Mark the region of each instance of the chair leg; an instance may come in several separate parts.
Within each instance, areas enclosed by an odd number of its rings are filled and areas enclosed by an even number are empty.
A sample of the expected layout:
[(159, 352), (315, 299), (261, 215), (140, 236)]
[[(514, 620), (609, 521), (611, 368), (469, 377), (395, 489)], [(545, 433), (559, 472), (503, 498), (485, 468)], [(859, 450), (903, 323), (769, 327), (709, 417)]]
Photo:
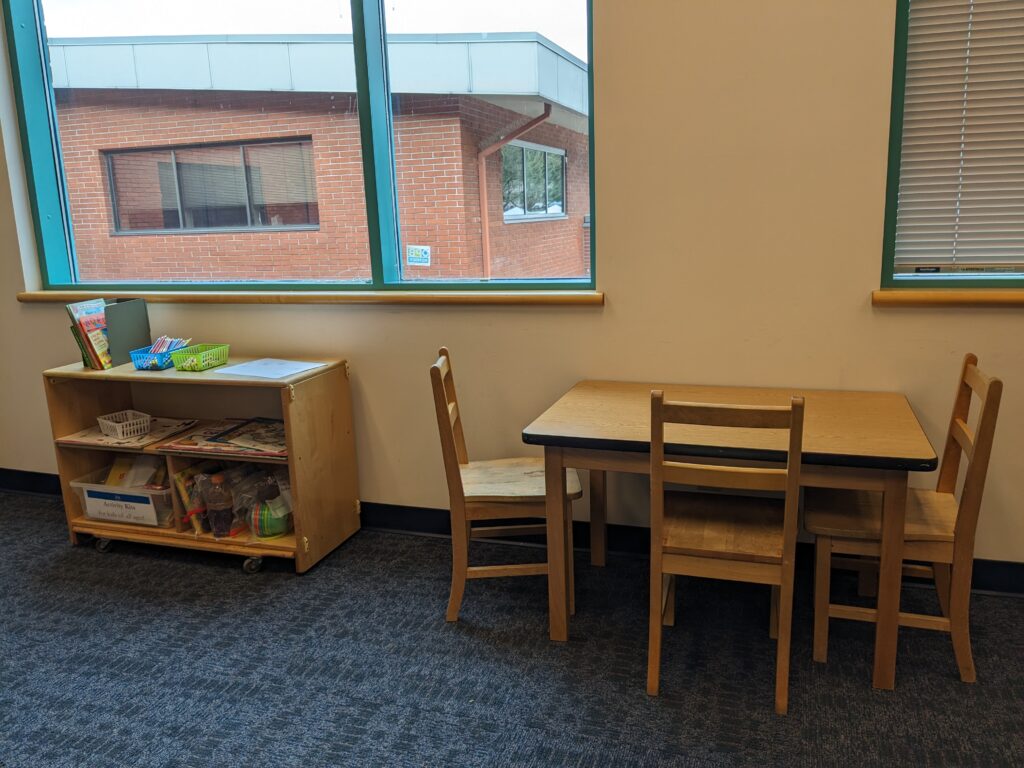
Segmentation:
[(676, 589), (677, 575), (667, 575), (668, 583), (662, 622), (663, 626), (675, 626), (676, 618)]
[(950, 565), (945, 563), (933, 563), (933, 571), (935, 584), (942, 615), (946, 617), (950, 617)]
[(659, 688), (660, 661), (662, 634), (662, 583), (661, 558), (652, 553), (650, 579), (649, 641), (648, 656), (647, 685), (647, 693), (651, 696), (658, 696)]
[(976, 672), (972, 655), (969, 627), (969, 609), (970, 587), (969, 582), (963, 587), (957, 590), (956, 585), (951, 589), (950, 598), (950, 611), (951, 637), (961, 680), (966, 683), (972, 683), (976, 681)]
[(459, 516), (458, 520), (454, 514), (452, 520), (452, 579), (450, 596), (446, 616), (446, 621), (451, 622), (457, 621), (464, 593), (468, 567), (468, 547), (470, 523)]
[(831, 561), (831, 538), (824, 536), (817, 536), (815, 546), (814, 624), (813, 639), (813, 657), (814, 661), (823, 663), (827, 661), (829, 622)]
[(771, 591), (769, 625), (769, 637), (772, 639), (778, 639), (779, 599), (780, 586), (776, 585), (771, 585)]
[(775, 712), (780, 715), (785, 715), (788, 710), (788, 694), (793, 593), (793, 584), (794, 576), (791, 564), (788, 570), (783, 572), (782, 584), (779, 591), (779, 606), (777, 652), (775, 698)]
[(573, 526), (572, 505), (572, 501), (566, 501), (566, 508), (567, 532), (565, 537), (566, 545), (566, 566), (568, 573), (568, 585), (569, 593), (568, 598), (570, 615), (575, 615), (575, 594), (574, 561)]

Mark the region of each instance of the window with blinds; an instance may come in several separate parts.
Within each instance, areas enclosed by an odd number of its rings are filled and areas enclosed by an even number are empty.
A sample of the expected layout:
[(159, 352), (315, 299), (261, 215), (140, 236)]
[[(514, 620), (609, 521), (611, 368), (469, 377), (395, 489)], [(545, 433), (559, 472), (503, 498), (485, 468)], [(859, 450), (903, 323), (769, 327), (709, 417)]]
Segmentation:
[(260, 228), (314, 228), (320, 223), (313, 168), (312, 141), (297, 140), (145, 150), (124, 150), (106, 153), (111, 204), (116, 232), (120, 234)]
[(910, 0), (893, 266), (896, 277), (926, 276), (943, 277), (1024, 274), (1024, 0)]

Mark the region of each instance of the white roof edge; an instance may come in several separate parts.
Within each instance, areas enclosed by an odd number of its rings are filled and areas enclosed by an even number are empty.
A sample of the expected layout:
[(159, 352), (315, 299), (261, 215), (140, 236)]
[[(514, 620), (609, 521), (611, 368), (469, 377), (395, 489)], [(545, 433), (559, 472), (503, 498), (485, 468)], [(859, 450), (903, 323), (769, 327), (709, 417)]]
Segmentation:
[[(311, 43), (352, 42), (353, 36), (349, 34), (298, 34), (206, 35), (113, 36), (95, 37), (48, 37), (49, 46), (102, 45), (189, 44), (202, 43)], [(504, 32), (494, 33), (388, 34), (388, 44), (419, 43), (425, 42), (442, 43), (469, 43), (536, 42), (583, 69), (587, 70), (587, 63), (541, 34), (533, 32)]]
[[(355, 79), (352, 35), (226, 35), (83, 38), (52, 38), (48, 41), (54, 88), (139, 89), (306, 92), (355, 92)], [(392, 89), (397, 93), (410, 93), (497, 96), (511, 95), (541, 98), (583, 116), (589, 113), (587, 64), (537, 33), (390, 35), (388, 41)]]

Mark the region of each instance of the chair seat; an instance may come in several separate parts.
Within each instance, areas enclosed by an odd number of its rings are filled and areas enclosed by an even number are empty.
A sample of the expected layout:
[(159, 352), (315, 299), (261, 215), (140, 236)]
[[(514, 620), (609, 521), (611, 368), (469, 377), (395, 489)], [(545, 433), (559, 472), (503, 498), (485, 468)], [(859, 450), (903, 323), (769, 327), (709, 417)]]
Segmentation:
[[(804, 526), (809, 533), (831, 537), (879, 541), (881, 537), (882, 496), (880, 492), (812, 488), (805, 491)], [(922, 541), (953, 542), (958, 505), (954, 495), (921, 489), (908, 489), (904, 533), (905, 541)]]
[[(460, 466), (465, 500), (470, 502), (544, 503), (546, 495), (544, 459), (540, 458), (522, 457), (471, 462)], [(566, 469), (567, 497), (574, 501), (582, 496), (581, 482), (575, 469)]]
[(780, 499), (717, 494), (666, 492), (663, 527), (663, 551), (668, 553), (754, 562), (781, 563), (783, 552), (784, 501)]

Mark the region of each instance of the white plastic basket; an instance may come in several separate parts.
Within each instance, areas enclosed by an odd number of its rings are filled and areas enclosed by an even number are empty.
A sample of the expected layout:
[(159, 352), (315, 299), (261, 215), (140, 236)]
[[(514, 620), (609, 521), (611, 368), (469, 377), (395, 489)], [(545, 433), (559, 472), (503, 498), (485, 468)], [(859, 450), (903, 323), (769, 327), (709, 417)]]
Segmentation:
[(122, 439), (141, 436), (149, 432), (152, 419), (150, 415), (132, 410), (125, 410), (98, 417), (98, 424), (103, 434), (107, 436)]

